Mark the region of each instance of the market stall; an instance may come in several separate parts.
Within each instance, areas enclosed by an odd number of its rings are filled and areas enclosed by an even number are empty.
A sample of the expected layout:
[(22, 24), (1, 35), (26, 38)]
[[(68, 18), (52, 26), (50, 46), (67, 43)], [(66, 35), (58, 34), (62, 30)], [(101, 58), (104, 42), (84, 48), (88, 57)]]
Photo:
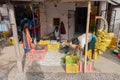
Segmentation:
[[(69, 61), (65, 63), (68, 63), (66, 65), (66, 69), (69, 74), (69, 72), (72, 73), (72, 71), (68, 71), (72, 68), (74, 68), (73, 72), (79, 72), (80, 71), (85, 72), (92, 71), (93, 67), (93, 61), (91, 60), (91, 56), (93, 56), (95, 60), (96, 58), (97, 60), (98, 52), (97, 54), (98, 51), (96, 49), (100, 49), (98, 48), (95, 49), (95, 50), (94, 53), (95, 51), (94, 55), (91, 55), (92, 53), (91, 49), (89, 53), (88, 50), (88, 36), (89, 30), (90, 18), (91, 4), (91, 0), (88, 0), (88, 9), (87, 13), (88, 11), (87, 15), (87, 19), (86, 32), (85, 37), (86, 35), (85, 43), (86, 41), (85, 46), (85, 50), (83, 53), (82, 50), (77, 52), (74, 52), (75, 49), (72, 50), (74, 51), (70, 53), (70, 55), (65, 57), (66, 60), (73, 59), (73, 63), (72, 60), (69, 64)], [(53, 49), (58, 50), (61, 48), (61, 44), (56, 40), (39, 40), (41, 41), (37, 44), (42, 45), (47, 45), (48, 50), (49, 49)], [(105, 45), (105, 50), (106, 48), (110, 42), (110, 40), (106, 46)], [(78, 59), (74, 59), (74, 56), (78, 57)], [(86, 54), (84, 56), (80, 54), (84, 54), (82, 53)], [(74, 45), (71, 47), (76, 47)], [(69, 52), (67, 49), (66, 52)], [(73, 2), (75, 1), (71, 1), (69, 2)], [(71, 64), (75, 64), (75, 65), (71, 65)], [(108, 33), (104, 34), (107, 35), (107, 34)], [(67, 46), (66, 48), (68, 49)], [(81, 55), (81, 56), (77, 56), (80, 55)], [(88, 58), (89, 55), (89, 60)], [(64, 2), (63, 0), (62, 2)], [(70, 44), (69, 42), (68, 44)], [(89, 71), (88, 69), (89, 67)], [(110, 38), (111, 40), (111, 37)], [(76, 55), (73, 55), (74, 54)], [(75, 60), (75, 63), (74, 62)]]
[[(84, 1), (88, 1), (88, 10), (86, 30), (85, 39), (85, 44), (86, 42), (85, 49), (84, 53), (80, 48), (80, 45), (79, 47), (76, 51), (76, 49), (70, 49), (68, 47), (72, 48), (68, 45), (70, 45), (70, 43), (66, 41), (62, 42), (63, 44), (64, 42), (66, 43), (62, 45), (59, 41), (55, 40), (41, 40), (36, 44), (35, 45), (35, 46), (39, 45), (40, 47), (38, 48), (40, 49), (36, 49), (39, 47), (34, 47), (35, 48), (31, 50), (30, 53), (29, 52), (27, 56), (29, 59), (36, 60), (40, 60), (41, 58), (44, 59), (46, 54), (47, 50), (51, 49), (54, 50), (58, 50), (58, 52), (60, 48), (61, 50), (61, 46), (65, 45), (69, 46), (64, 50), (66, 50), (65, 53), (67, 52), (68, 53), (68, 52), (71, 54), (67, 54), (65, 57), (66, 68), (66, 72), (69, 73), (85, 72), (91, 72), (93, 69), (93, 60), (91, 60), (91, 53), (92, 53), (90, 50), (90, 55), (89, 60), (87, 57), (89, 56), (88, 53), (88, 38), (89, 28), (90, 18), (91, 4), (91, 0), (79, 0), (81, 1), (77, 0), (78, 1), (74, 0), (76, 1), (72, 0), (74, 1), (71, 0), (70, 2), (77, 2)], [(96, 53), (94, 56), (94, 59), (97, 59), (97, 57), (96, 57), (98, 53), (97, 52), (95, 49)], [(15, 39), (16, 45), (14, 45), (18, 48), (17, 49), (19, 48), (17, 47), (18, 43), (17, 41), (19, 40)], [(14, 16), (12, 17), (13, 19), (13, 23), (15, 23)], [(14, 32), (14, 38), (15, 37), (18, 35), (15, 35), (16, 32)], [(17, 56), (19, 57), (19, 52), (18, 52)], [(14, 31), (16, 31), (16, 27), (15, 29), (13, 28)], [(67, 1), (63, 1), (63, 0), (60, 2), (65, 2)], [(83, 53), (86, 54), (83, 57)], [(73, 45), (72, 47), (77, 47)], [(42, 45), (44, 45), (44, 47), (41, 46)], [(12, 13), (14, 13), (13, 11)], [(14, 25), (13, 27), (15, 27)], [(16, 50), (18, 51), (19, 51), (19, 50)], [(71, 50), (71, 52), (69, 51)], [(38, 54), (39, 53), (41, 54)], [(19, 63), (19, 60), (18, 61)], [(72, 69), (74, 70), (71, 70)]]

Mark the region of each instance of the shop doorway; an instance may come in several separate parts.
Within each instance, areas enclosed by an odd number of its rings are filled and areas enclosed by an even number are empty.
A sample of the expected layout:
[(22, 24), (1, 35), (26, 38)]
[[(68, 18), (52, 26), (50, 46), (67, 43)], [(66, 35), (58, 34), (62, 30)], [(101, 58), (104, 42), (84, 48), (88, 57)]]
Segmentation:
[(75, 13), (75, 33), (80, 34), (85, 33), (86, 32), (86, 28), (87, 16), (87, 7), (77, 7)]
[(33, 40), (36, 39), (39, 41), (41, 35), (40, 34), (40, 16), (39, 12), (40, 14), (39, 9), (39, 4), (32, 4), (26, 3), (22, 4), (15, 4), (14, 8), (15, 10), (15, 14), (16, 20), (18, 31), (18, 35), (21, 41), (21, 33), (19, 31), (21, 27), (21, 31), (23, 27), (22, 25), (22, 21), (23, 23), (24, 19), (27, 19), (28, 21), (28, 26), (31, 36)]

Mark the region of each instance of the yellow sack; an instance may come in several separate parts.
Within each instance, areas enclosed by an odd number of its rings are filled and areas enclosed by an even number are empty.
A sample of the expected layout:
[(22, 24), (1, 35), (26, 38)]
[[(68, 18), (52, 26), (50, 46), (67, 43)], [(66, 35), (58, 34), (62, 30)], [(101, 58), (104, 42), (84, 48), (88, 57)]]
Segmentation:
[(95, 48), (100, 50), (105, 51), (109, 45), (111, 41), (111, 40), (114, 36), (114, 33), (108, 33), (104, 30), (98, 30), (98, 36), (95, 46)]

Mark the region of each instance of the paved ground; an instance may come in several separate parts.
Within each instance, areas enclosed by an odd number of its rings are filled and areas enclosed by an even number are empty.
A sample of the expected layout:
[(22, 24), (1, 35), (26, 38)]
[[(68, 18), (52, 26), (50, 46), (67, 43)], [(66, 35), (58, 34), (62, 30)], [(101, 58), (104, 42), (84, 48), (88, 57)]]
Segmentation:
[(109, 73), (116, 73), (120, 74), (120, 58), (119, 60), (115, 54), (114, 54), (109, 50), (107, 50), (104, 54), (98, 57), (98, 58), (99, 59), (94, 61), (95, 70), (100, 72)]
[[(94, 73), (89, 73), (85, 74), (81, 73), (73, 74), (66, 74), (65, 71), (65, 67), (63, 66), (61, 66), (61, 58), (65, 55), (63, 54), (58, 53), (60, 52), (53, 50), (55, 51), (49, 50), (49, 52), (47, 52), (46, 58), (45, 60), (41, 62), (41, 61), (34, 62), (33, 61), (31, 65), (25, 65), (24, 70), (26, 77), (25, 75), (26, 80), (120, 80), (120, 59), (119, 59), (113, 54), (108, 50), (104, 53), (104, 55), (99, 56), (98, 60), (97, 60), (94, 62), (95, 68), (93, 72)], [(8, 46), (10, 47), (6, 47), (1, 51), (0, 56), (0, 80), (15, 80), (16, 78), (16, 74), (18, 74), (18, 71), (16, 65), (16, 60), (14, 48), (13, 46)], [(20, 47), (20, 51), (23, 53), (22, 47)], [(30, 61), (26, 60), (26, 64)], [(20, 79), (18, 80), (22, 80), (24, 79)], [(22, 53), (21, 55), (23, 55)]]
[(120, 75), (114, 74), (108, 74), (102, 73), (104, 74), (93, 73), (81, 74), (83, 73), (73, 74), (59, 73), (43, 73), (45, 74), (41, 73), (37, 74), (39, 73), (28, 73), (27, 72), (28, 76), (31, 76), (26, 78), (28, 79), (26, 80), (120, 80)]

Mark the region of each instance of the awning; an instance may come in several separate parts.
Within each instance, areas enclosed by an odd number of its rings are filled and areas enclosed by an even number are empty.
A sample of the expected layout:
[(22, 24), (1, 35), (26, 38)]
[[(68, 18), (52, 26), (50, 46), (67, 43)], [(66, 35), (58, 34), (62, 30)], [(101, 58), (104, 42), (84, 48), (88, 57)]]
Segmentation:
[[(89, 1), (87, 0), (61, 0), (61, 2), (74, 2), (85, 1)], [(93, 1), (108, 1), (106, 0), (90, 0)]]
[(0, 4), (4, 4), (8, 2), (8, 0), (0, 0)]
[(120, 4), (120, 0), (109, 0), (115, 3), (116, 4)]
[(108, 4), (109, 3), (113, 5), (118, 5), (110, 0), (108, 0)]
[(10, 0), (12, 1), (21, 2), (19, 1), (28, 2), (43, 2), (45, 0)]
[[(48, 2), (74, 2), (85, 1), (89, 1), (87, 0), (10, 0), (13, 1), (17, 1), (15, 2), (19, 1), (23, 1), (28, 2), (26, 1), (31, 2), (45, 2), (43, 1)], [(90, 0), (93, 1), (108, 1), (106, 0)]]

